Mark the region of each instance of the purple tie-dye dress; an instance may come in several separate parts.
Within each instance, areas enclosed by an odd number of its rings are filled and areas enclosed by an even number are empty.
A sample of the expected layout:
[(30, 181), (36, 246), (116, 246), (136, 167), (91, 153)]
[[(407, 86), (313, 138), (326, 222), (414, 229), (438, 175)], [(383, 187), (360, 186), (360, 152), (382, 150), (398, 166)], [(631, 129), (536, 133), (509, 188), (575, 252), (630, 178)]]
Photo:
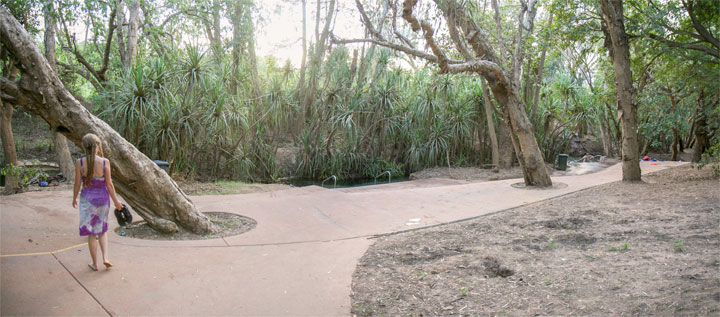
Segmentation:
[[(104, 174), (105, 160), (103, 160), (103, 177), (93, 177), (90, 182), (89, 186), (85, 184), (85, 175), (82, 176), (83, 188), (80, 195), (79, 206), (80, 225), (79, 232), (81, 236), (94, 235), (100, 235), (104, 233), (108, 230), (108, 215), (110, 208), (110, 203), (109, 194), (106, 187)], [(83, 158), (80, 159), (81, 170), (82, 172)]]

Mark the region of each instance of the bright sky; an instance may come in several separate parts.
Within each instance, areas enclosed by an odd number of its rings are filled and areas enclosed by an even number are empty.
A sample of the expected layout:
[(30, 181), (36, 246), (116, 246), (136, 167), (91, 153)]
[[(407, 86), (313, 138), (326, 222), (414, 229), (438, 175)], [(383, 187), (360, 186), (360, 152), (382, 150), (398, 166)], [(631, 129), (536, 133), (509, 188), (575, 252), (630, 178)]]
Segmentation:
[[(256, 2), (260, 10), (260, 14), (266, 21), (257, 27), (256, 38), (257, 55), (262, 56), (272, 55), (276, 57), (281, 65), (289, 58), (294, 66), (299, 67), (302, 57), (302, 5), (300, 1), (266, 0), (260, 0)], [(364, 30), (353, 1), (338, 0), (339, 11), (334, 26), (334, 33), (338, 36), (344, 38), (360, 38), (364, 36)], [(308, 46), (314, 40), (315, 14), (316, 2), (312, 0), (307, 0), (307, 26)]]

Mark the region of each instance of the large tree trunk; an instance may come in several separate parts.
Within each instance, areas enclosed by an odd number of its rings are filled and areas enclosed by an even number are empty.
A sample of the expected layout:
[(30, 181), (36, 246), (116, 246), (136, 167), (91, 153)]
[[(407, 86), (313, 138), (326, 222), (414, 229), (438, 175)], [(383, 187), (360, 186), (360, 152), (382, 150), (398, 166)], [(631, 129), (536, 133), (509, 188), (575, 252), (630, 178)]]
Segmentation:
[[(2, 141), (5, 160), (3, 167), (18, 166), (18, 161), (17, 152), (14, 139), (14, 135), (12, 129), (12, 118), (14, 110), (14, 104), (0, 100), (0, 140)], [(12, 172), (14, 171), (9, 171), (5, 177), (5, 185), (4, 194), (14, 194), (22, 191), (19, 181), (19, 177)], [(12, 60), (6, 61), (7, 53), (3, 48), (1, 48), (3, 59), (3, 75), (11, 80), (15, 80), (18, 72), (19, 71)]]
[(113, 177), (117, 191), (143, 218), (155, 228), (163, 232), (176, 232), (180, 226), (196, 233), (205, 233), (214, 231), (214, 225), (198, 211), (190, 200), (170, 177), (141, 152), (123, 138), (106, 123), (94, 116), (81, 105), (64, 86), (28, 33), (5, 8), (0, 8), (0, 40), (18, 61), (23, 73), (19, 81), (12, 81), (4, 77), (0, 77), (0, 95), (4, 101), (13, 102), (42, 117), (54, 131), (61, 132), (76, 144), (80, 144), (82, 137), (88, 133), (95, 133), (102, 141), (105, 155), (111, 160)]
[[(52, 69), (57, 72), (56, 53), (56, 44), (55, 40), (56, 28), (56, 22), (54, 16), (53, 4), (51, 0), (46, 6), (44, 10), (45, 28), (44, 40), (45, 46), (45, 56)], [(69, 183), (74, 182), (74, 167), (66, 137), (57, 131), (53, 131), (53, 140), (56, 159), (62, 173), (66, 178)]]
[(543, 156), (540, 150), (530, 123), (518, 94), (517, 88), (514, 84), (509, 91), (505, 83), (496, 82), (494, 85), (491, 81), (490, 85), (498, 102), (505, 105), (507, 117), (510, 121), (509, 124), (516, 137), (516, 142), (518, 161), (522, 169), (526, 185), (543, 187), (553, 185), (544, 162)]
[(605, 45), (609, 52), (613, 65), (616, 84), (616, 94), (618, 113), (622, 120), (622, 156), (623, 181), (633, 182), (641, 181), (641, 172), (639, 164), (637, 127), (637, 116), (635, 102), (635, 93), (632, 81), (629, 53), (629, 46), (623, 20), (623, 5), (622, 0), (601, 0), (601, 7), (603, 22), (603, 30), (606, 36)]
[[(17, 158), (17, 152), (15, 146), (11, 123), (14, 107), (11, 103), (0, 101), (0, 108), (1, 112), (0, 125), (0, 138), (2, 141), (4, 154), (5, 158), (4, 167), (17, 166), (18, 163)], [(22, 191), (18, 178), (12, 171), (8, 171), (5, 176), (5, 183), (4, 194), (14, 194)]]

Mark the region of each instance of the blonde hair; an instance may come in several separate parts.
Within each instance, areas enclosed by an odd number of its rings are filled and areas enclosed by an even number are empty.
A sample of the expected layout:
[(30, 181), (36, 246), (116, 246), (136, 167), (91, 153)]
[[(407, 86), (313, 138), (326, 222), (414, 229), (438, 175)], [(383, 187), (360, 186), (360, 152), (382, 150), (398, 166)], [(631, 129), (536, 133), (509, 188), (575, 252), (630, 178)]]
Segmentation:
[(90, 133), (83, 136), (82, 141), (82, 146), (84, 150), (86, 156), (87, 170), (85, 180), (84, 179), (85, 185), (89, 186), (92, 178), (94, 174), (95, 160), (96, 155), (103, 157), (102, 143), (99, 137), (94, 134)]

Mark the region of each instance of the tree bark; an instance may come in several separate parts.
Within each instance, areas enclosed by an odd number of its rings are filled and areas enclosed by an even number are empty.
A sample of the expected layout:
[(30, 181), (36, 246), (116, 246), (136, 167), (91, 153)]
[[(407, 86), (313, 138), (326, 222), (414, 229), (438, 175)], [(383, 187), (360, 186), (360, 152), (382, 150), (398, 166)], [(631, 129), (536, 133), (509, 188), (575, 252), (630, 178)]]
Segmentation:
[(709, 145), (709, 139), (706, 127), (707, 126), (706, 120), (704, 115), (700, 114), (694, 124), (695, 143), (693, 149), (693, 156), (692, 161), (696, 163), (702, 159), (702, 155)]
[(231, 91), (234, 95), (239, 93), (239, 81), (240, 71), (242, 34), (242, 30), (241, 21), (242, 11), (240, 6), (236, 5), (231, 19), (233, 27), (232, 52), (232, 68), (233, 76), (230, 82), (231, 86)]
[(4, 167), (9, 169), (5, 176), (5, 185), (4, 194), (14, 194), (22, 191), (17, 176), (13, 174), (9, 167), (18, 165), (17, 156), (11, 122), (14, 109), (13, 104), (0, 100), (0, 108), (2, 116), (0, 120), (0, 138), (2, 141), (4, 154), (5, 158)]
[(259, 98), (262, 94), (260, 85), (260, 81), (258, 71), (257, 61), (255, 49), (254, 34), (254, 25), (249, 9), (246, 13), (249, 20), (249, 30), (247, 30), (247, 38), (248, 56), (250, 67), (253, 92), (255, 98)]
[(131, 0), (128, 6), (129, 11), (128, 24), (127, 47), (127, 55), (124, 64), (125, 68), (133, 67), (136, 63), (137, 52), (138, 38), (139, 23), (140, 15), (139, 13), (140, 9), (139, 0)]
[(622, 156), (623, 181), (630, 182), (641, 181), (641, 170), (639, 164), (636, 105), (635, 104), (635, 90), (632, 83), (632, 75), (630, 65), (628, 37), (625, 32), (622, 0), (601, 0), (601, 12), (603, 20), (602, 26), (605, 34), (605, 46), (608, 50), (613, 66), (616, 85), (616, 94), (618, 113), (622, 121)]
[(257, 59), (255, 49), (254, 34), (254, 24), (252, 18), (252, 12), (249, 6), (253, 3), (251, 1), (248, 3), (237, 3), (233, 4), (231, 18), (233, 29), (232, 50), (232, 58), (234, 75), (232, 86), (233, 91), (237, 92), (238, 83), (236, 81), (239, 75), (240, 62), (244, 56), (249, 66), (250, 76), (250, 81), (253, 98), (259, 98), (262, 94), (259, 76), (257, 68)]
[(671, 147), (671, 161), (677, 161), (678, 152), (679, 146), (679, 133), (677, 128), (673, 128), (673, 141)]
[(515, 160), (515, 147), (513, 143), (511, 130), (508, 124), (505, 120), (501, 120), (499, 125), (498, 134), (498, 146), (499, 148), (498, 153), (499, 157), (498, 159), (499, 169), (511, 169)]
[(222, 50), (222, 37), (220, 25), (220, 19), (221, 21), (220, 12), (221, 4), (219, 0), (213, 0), (211, 10), (211, 16), (203, 20), (204, 25), (207, 38), (210, 43), (211, 50), (215, 59), (220, 62), (223, 53)]
[(206, 217), (199, 213), (191, 201), (170, 177), (141, 152), (123, 138), (106, 123), (94, 116), (75, 99), (60, 80), (30, 36), (26, 31), (5, 8), (0, 8), (0, 41), (18, 60), (22, 73), (20, 81), (12, 81), (4, 77), (0, 77), (0, 95), (4, 102), (13, 102), (42, 117), (54, 131), (61, 132), (76, 144), (80, 144), (83, 136), (88, 133), (93, 133), (99, 136), (103, 143), (104, 152), (111, 162), (114, 183), (118, 192), (150, 225), (162, 232), (176, 232), (180, 226), (196, 233), (214, 232), (215, 227)]
[[(0, 140), (2, 141), (5, 160), (2, 164), (6, 168), (18, 165), (17, 150), (15, 145), (14, 136), (12, 129), (12, 118), (15, 105), (12, 103), (0, 100)], [(19, 70), (15, 65), (14, 61), (9, 58), (4, 48), (0, 48), (3, 61), (3, 75), (11, 80), (15, 80)], [(7, 171), (5, 178), (5, 185), (4, 194), (14, 194), (22, 191), (18, 177), (11, 171)]]
[(488, 130), (491, 146), (492, 164), (494, 169), (498, 169), (501, 168), (500, 163), (500, 158), (497, 134), (496, 136), (494, 122), (492, 114), (493, 110), (490, 108), (494, 106), (489, 97), (489, 92), (487, 88), (483, 79), (481, 79), (481, 82), (484, 100), (484, 109)]
[[(75, 170), (66, 137), (57, 131), (53, 131), (53, 138), (56, 161), (57, 161), (62, 173), (66, 178), (67, 182), (72, 183), (74, 182), (74, 170)], [(56, 30), (56, 22), (53, 16), (53, 4), (51, 0), (46, 6), (44, 10), (45, 28), (44, 40), (45, 46), (45, 56), (52, 69), (57, 72), (56, 53), (56, 44), (55, 40)]]
[(598, 119), (600, 127), (601, 135), (602, 140), (603, 144), (604, 155), (608, 157), (614, 156), (613, 150), (613, 146), (611, 138), (611, 132), (609, 127), (609, 123), (607, 119), (607, 113), (601, 109), (602, 113), (601, 117)]

